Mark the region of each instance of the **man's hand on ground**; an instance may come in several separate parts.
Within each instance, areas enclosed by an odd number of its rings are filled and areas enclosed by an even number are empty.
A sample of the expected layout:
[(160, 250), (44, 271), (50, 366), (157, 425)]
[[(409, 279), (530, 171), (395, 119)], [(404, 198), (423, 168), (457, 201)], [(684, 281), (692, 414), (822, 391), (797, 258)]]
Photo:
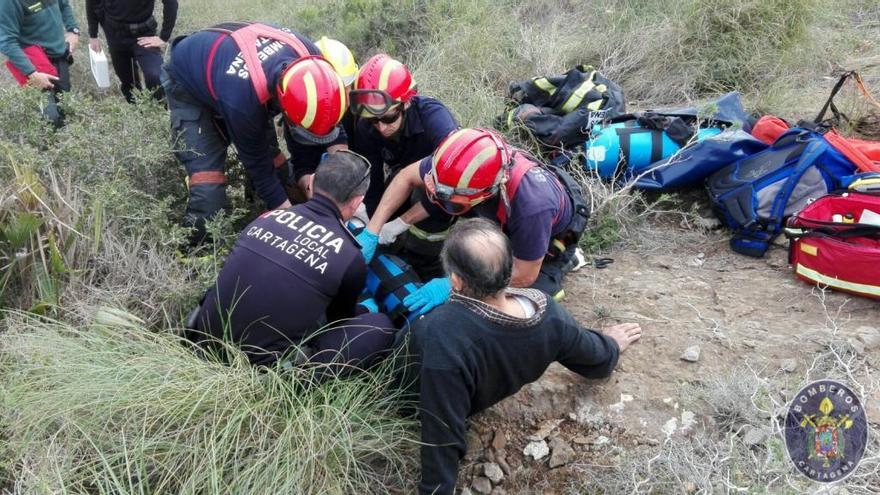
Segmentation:
[(99, 53), (102, 51), (102, 45), (100, 39), (96, 38), (90, 38), (89, 42), (89, 46), (92, 51)]
[(642, 331), (640, 325), (637, 323), (622, 323), (602, 329), (601, 333), (613, 339), (618, 345), (620, 353), (623, 353), (632, 344), (641, 338)]
[(416, 316), (426, 313), (435, 307), (446, 302), (450, 295), (451, 291), (451, 283), (448, 277), (432, 279), (416, 291), (404, 298), (403, 303), (409, 311), (414, 312)]
[(73, 53), (75, 52), (79, 42), (79, 35), (71, 32), (65, 32), (65, 40), (69, 47), (70, 52)]
[(41, 89), (54, 89), (54, 82), (59, 80), (59, 78), (55, 76), (46, 73), (35, 71), (28, 76), (28, 84), (37, 87)]
[(162, 48), (165, 46), (165, 42), (157, 36), (152, 36), (148, 37), (142, 37), (138, 38), (138, 44), (143, 47), (148, 48)]

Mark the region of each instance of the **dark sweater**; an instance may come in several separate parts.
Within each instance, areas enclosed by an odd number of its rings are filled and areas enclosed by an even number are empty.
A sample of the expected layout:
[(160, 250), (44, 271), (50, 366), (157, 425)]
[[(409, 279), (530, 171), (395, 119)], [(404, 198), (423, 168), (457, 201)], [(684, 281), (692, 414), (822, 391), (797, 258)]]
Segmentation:
[[(107, 19), (118, 24), (138, 24), (146, 21), (153, 15), (155, 0), (86, 0), (86, 13), (90, 38), (98, 38), (98, 25), (102, 20)], [(170, 39), (176, 21), (178, 9), (178, 0), (163, 0), (163, 22), (159, 37), (166, 42)]]
[(610, 375), (619, 357), (618, 346), (611, 338), (581, 327), (568, 312), (541, 292), (529, 289), (509, 289), (509, 293), (525, 295), (539, 306), (538, 312), (530, 319), (517, 319), (502, 314), (487, 305), (453, 295), (449, 302), (414, 323), (408, 354), (421, 365), (411, 366), (407, 372), (416, 378), (409, 383), (410, 390), (419, 392), (421, 427), (421, 493), (452, 494), (456, 482), (459, 462), (466, 452), (466, 418), (487, 408), (518, 391), (522, 386), (538, 379), (552, 362), (557, 361), (569, 369), (587, 378), (600, 378)]

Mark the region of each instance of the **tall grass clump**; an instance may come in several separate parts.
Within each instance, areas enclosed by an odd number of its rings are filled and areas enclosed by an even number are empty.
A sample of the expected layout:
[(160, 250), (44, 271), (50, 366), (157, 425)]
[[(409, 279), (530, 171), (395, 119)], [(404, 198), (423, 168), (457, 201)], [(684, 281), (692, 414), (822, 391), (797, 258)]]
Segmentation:
[(0, 336), (0, 364), (4, 378), (0, 407), (4, 440), (1, 448), (15, 487), (23, 492), (106, 493), (260, 493), (327, 494), (384, 493), (392, 487), (406, 487), (414, 457), (411, 421), (396, 414), (401, 403), (390, 387), (392, 376), (389, 367), (347, 378), (316, 381), (316, 369), (261, 369), (250, 366), (240, 352), (228, 349), (235, 357), (228, 365), (199, 357), (181, 340), (166, 333), (148, 332), (138, 318), (119, 310), (99, 309), (91, 325), (77, 327), (16, 313), (6, 318)]

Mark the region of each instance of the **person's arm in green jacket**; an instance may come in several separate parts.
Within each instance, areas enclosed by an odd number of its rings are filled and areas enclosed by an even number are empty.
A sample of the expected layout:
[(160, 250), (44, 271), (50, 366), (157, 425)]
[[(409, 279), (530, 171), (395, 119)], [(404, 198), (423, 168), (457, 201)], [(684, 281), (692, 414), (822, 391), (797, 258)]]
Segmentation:
[(23, 17), (21, 2), (3, 1), (0, 4), (0, 50), (11, 62), (16, 67), (25, 75), (29, 75), (35, 71), (35, 68), (23, 51), (19, 41), (20, 33), (20, 27)]

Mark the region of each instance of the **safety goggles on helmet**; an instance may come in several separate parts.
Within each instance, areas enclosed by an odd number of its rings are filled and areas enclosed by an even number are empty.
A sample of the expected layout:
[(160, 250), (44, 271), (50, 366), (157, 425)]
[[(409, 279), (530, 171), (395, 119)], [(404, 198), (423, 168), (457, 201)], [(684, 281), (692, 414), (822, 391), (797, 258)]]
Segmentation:
[(356, 89), (349, 92), (350, 104), (350, 111), (356, 115), (365, 117), (374, 116), (381, 116), (390, 110), (393, 106), (399, 102), (394, 100), (387, 92), (381, 90), (363, 89)]
[(466, 212), (478, 204), (490, 198), (496, 194), (499, 188), (498, 183), (486, 188), (481, 189), (469, 188), (456, 188), (440, 183), (437, 179), (436, 174), (436, 170), (433, 169), (425, 178), (425, 187), (428, 199), (432, 202), (451, 215), (459, 215)]
[(371, 125), (376, 125), (377, 123), (390, 124), (397, 122), (400, 118), (403, 112), (403, 107), (399, 105), (395, 108), (391, 109), (383, 115), (379, 116), (370, 116), (362, 117), (362, 119)]

